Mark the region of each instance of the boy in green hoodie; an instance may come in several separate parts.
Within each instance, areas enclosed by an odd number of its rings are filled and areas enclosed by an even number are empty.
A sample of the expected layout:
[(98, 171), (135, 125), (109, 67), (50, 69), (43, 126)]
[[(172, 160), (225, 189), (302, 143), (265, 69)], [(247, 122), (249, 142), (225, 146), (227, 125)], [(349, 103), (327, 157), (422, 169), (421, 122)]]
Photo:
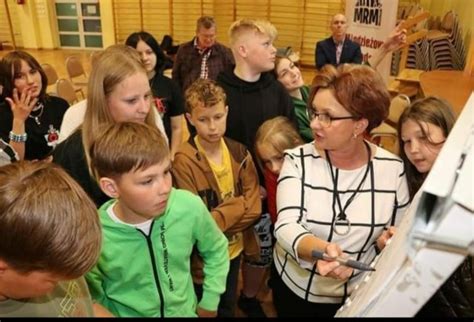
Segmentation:
[[(144, 124), (132, 123), (119, 123), (103, 128), (90, 148), (91, 168), (103, 192), (113, 199), (102, 205), (99, 211), (104, 237), (101, 255), (97, 264), (86, 277), (93, 298), (118, 316), (175, 317), (215, 317), (220, 295), (224, 291), (229, 265), (227, 241), (199, 197), (187, 191), (172, 188), (171, 167), (168, 147), (164, 138), (157, 129)], [(190, 256), (195, 245), (204, 260), (204, 279), (202, 299), (197, 303), (190, 271)]]

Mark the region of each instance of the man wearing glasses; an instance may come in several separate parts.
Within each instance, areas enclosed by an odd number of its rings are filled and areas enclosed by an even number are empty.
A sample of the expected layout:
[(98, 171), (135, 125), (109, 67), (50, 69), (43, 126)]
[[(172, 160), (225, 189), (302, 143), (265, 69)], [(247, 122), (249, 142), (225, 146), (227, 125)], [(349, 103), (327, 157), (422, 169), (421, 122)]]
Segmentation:
[(230, 49), (222, 44), (216, 41), (216, 24), (214, 18), (209, 16), (202, 16), (197, 20), (196, 31), (196, 36), (190, 41), (181, 45), (178, 50), (172, 73), (172, 77), (184, 92), (190, 84), (199, 78), (216, 80), (218, 74), (227, 69), (231, 69), (234, 64), (234, 60)]

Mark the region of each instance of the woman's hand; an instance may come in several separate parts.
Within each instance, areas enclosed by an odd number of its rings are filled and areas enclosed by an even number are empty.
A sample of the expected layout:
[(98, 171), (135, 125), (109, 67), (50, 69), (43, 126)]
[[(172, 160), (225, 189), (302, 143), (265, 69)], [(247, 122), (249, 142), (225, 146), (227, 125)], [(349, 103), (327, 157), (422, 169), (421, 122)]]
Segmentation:
[(384, 231), (378, 238), (376, 242), (377, 247), (379, 250), (383, 250), (386, 245), (387, 241), (394, 235), (396, 231), (396, 227), (392, 226), (391, 226), (386, 230), (384, 230)]
[(13, 99), (8, 97), (6, 99), (10, 106), (11, 110), (13, 114), (13, 119), (16, 120), (23, 121), (23, 122), (27, 119), (38, 100), (37, 98), (31, 98), (31, 90), (25, 91), (24, 90), (21, 94), (18, 98), (18, 91), (15, 87), (13, 90)]
[[(353, 269), (349, 267), (340, 264), (339, 262), (335, 261), (317, 260), (317, 269), (320, 275), (325, 276), (331, 277), (336, 279), (345, 280), (349, 278), (353, 274)], [(345, 257), (348, 256), (344, 254), (338, 244), (330, 243), (325, 247), (325, 253), (331, 257), (336, 257), (340, 256)]]

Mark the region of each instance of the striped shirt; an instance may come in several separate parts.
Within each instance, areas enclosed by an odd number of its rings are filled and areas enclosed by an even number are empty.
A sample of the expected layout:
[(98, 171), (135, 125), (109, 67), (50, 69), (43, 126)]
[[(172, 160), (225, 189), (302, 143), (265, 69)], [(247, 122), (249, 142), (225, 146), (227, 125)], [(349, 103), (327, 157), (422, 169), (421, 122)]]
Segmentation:
[[(308, 262), (299, 258), (296, 250), (301, 239), (310, 233), (323, 240), (338, 244), (344, 252), (353, 258), (369, 264), (376, 255), (375, 246), (376, 240), (382, 233), (384, 229), (399, 223), (402, 215), (409, 205), (409, 195), (403, 163), (401, 159), (385, 150), (375, 146), (376, 152), (369, 167), (365, 165), (355, 170), (344, 170), (333, 167), (334, 179), (331, 173), (330, 164), (320, 156), (313, 143), (309, 143), (286, 152), (284, 164), (279, 178), (277, 190), (277, 201), (278, 219), (275, 226), (275, 236), (277, 240), (274, 251), (274, 259), (275, 265), (284, 283), (300, 297), (310, 302), (323, 303), (341, 303), (345, 296), (349, 295), (362, 275), (357, 269), (348, 282), (318, 275), (315, 262)], [(342, 236), (335, 233), (332, 224), (341, 212), (339, 205), (333, 194), (335, 183), (343, 209), (354, 193), (367, 171), (367, 176), (344, 212), (351, 224), (349, 235)], [(343, 231), (348, 227), (338, 226), (338, 231)]]

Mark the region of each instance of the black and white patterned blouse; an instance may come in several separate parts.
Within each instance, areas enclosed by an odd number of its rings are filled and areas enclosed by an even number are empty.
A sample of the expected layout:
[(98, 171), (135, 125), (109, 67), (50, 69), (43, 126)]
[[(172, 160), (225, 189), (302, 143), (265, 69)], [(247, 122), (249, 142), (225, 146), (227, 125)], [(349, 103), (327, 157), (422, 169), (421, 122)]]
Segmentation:
[[(329, 162), (320, 156), (313, 143), (309, 143), (294, 149), (286, 151), (284, 164), (278, 181), (277, 196), (278, 219), (275, 226), (275, 236), (277, 240), (274, 251), (274, 259), (275, 265), (284, 283), (300, 297), (310, 302), (323, 303), (341, 303), (344, 297), (349, 295), (361, 276), (361, 272), (356, 270), (348, 282), (321, 276), (316, 271), (315, 261), (311, 262), (298, 258), (296, 251), (299, 243), (304, 236), (311, 234), (323, 240), (338, 244), (344, 252), (353, 258), (369, 264), (376, 255), (375, 246), (376, 240), (382, 233), (384, 229), (392, 225), (397, 226), (409, 203), (408, 188), (402, 160), (389, 152), (370, 144), (375, 154), (368, 164), (353, 170), (344, 170), (331, 167)], [(341, 235), (348, 230), (348, 221), (351, 229), (347, 235)], [(333, 190), (336, 185), (339, 202)], [(345, 218), (340, 217), (343, 211)], [(340, 224), (334, 227), (335, 221)]]

